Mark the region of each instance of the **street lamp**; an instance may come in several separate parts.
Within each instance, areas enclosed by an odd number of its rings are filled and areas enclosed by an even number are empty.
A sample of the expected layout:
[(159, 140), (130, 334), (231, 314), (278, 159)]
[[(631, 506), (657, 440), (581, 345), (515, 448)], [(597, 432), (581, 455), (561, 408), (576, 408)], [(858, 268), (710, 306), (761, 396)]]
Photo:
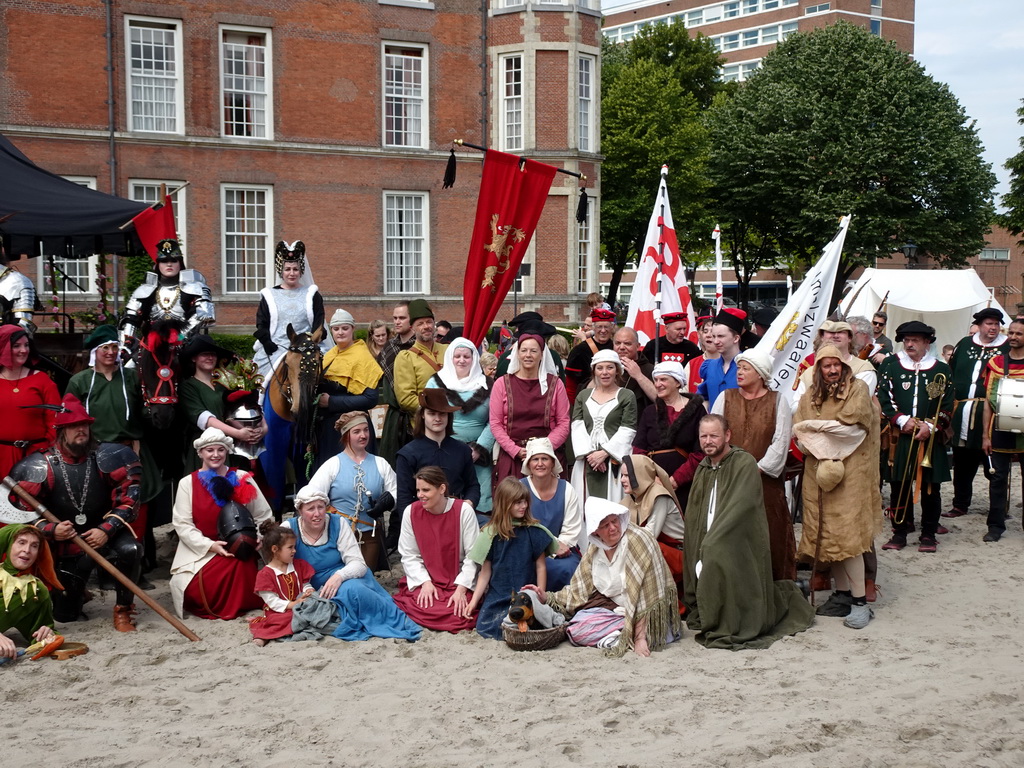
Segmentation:
[(917, 254), (918, 246), (911, 241), (907, 241), (901, 248), (907, 260), (908, 269), (918, 264)]

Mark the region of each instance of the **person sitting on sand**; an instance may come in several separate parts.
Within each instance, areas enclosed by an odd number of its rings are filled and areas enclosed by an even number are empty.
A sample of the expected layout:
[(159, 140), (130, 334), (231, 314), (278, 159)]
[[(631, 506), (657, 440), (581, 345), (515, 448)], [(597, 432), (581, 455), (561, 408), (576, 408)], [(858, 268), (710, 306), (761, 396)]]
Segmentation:
[(17, 650), (14, 641), (3, 633), (15, 628), (25, 640), (48, 641), (53, 638), (53, 611), (49, 590), (64, 590), (55, 574), (52, 556), (41, 532), (31, 525), (16, 524), (3, 527), (0, 531), (0, 598), (0, 658), (16, 658)]
[(649, 531), (630, 523), (628, 508), (592, 495), (585, 504), (584, 517), (590, 545), (568, 586), (557, 592), (541, 592), (534, 584), (523, 587), (540, 593), (542, 601), (569, 618), (568, 636), (573, 644), (604, 648), (607, 656), (621, 656), (631, 649), (639, 656), (647, 656), (682, 636), (675, 583), (655, 538)]
[(260, 526), (261, 542), (260, 553), (267, 565), (257, 573), (255, 591), (264, 600), (264, 615), (249, 620), (249, 625), (256, 645), (263, 646), (269, 641), (290, 636), (292, 632), (292, 609), (316, 592), (310, 583), (315, 571), (305, 560), (295, 558), (297, 536), (295, 531), (269, 519)]

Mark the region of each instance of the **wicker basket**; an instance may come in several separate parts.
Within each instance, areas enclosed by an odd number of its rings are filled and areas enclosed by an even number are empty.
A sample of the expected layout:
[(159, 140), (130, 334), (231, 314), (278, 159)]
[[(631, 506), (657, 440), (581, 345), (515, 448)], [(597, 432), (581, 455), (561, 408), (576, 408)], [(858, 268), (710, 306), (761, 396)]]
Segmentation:
[(521, 631), (502, 623), (502, 634), (507, 645), (514, 650), (523, 651), (539, 651), (553, 648), (562, 642), (566, 637), (567, 623), (547, 629)]

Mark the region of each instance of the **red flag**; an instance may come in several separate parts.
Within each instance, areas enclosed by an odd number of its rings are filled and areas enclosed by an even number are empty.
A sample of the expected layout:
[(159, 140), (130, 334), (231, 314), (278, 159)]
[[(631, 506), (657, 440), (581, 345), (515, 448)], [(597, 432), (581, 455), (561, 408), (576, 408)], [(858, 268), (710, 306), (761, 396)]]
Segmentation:
[(132, 219), (138, 236), (141, 242), (155, 262), (157, 256), (156, 244), (163, 239), (176, 239), (176, 228), (170, 195), (165, 195), (163, 203), (146, 209)]
[(477, 345), (482, 341), (512, 285), (536, 227), (557, 169), (552, 166), (526, 159), (520, 164), (520, 157), (488, 149), (485, 157), (473, 235), (470, 247), (464, 284), (465, 317), (463, 335)]

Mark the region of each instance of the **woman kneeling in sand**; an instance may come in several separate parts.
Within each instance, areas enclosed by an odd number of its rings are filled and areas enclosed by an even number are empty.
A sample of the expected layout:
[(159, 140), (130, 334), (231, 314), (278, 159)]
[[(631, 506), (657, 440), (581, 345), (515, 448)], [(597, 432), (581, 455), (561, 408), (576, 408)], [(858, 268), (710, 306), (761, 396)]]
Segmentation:
[(568, 586), (557, 592), (541, 593), (543, 601), (569, 618), (568, 637), (574, 645), (602, 647), (608, 656), (622, 656), (630, 649), (641, 656), (647, 656), (682, 636), (676, 589), (671, 574), (654, 536), (645, 529), (629, 523), (629, 511), (622, 505), (592, 496), (585, 503), (584, 517), (590, 545)]

